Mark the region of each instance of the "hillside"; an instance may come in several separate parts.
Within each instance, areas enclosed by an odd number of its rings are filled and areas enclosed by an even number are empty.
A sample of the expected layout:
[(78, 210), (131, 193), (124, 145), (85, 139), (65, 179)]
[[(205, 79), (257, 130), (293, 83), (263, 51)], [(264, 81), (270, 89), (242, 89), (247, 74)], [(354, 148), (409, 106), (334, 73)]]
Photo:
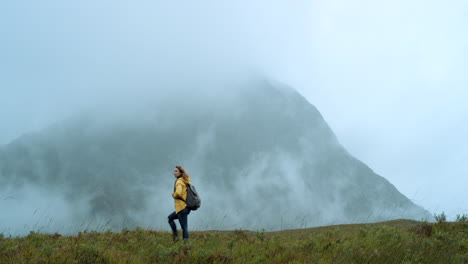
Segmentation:
[(172, 240), (170, 233), (143, 229), (101, 232), (89, 231), (81, 232), (76, 236), (63, 236), (59, 234), (41, 234), (32, 232), (27, 237), (13, 238), (0, 237), (0, 263), (177, 263), (378, 263), (458, 263), (468, 263), (468, 223), (464, 221), (449, 223), (443, 222), (434, 224), (405, 220), (398, 220), (382, 223), (345, 225), (271, 232), (238, 230), (232, 231), (200, 231), (191, 233), (190, 243), (179, 242), (175, 244)]

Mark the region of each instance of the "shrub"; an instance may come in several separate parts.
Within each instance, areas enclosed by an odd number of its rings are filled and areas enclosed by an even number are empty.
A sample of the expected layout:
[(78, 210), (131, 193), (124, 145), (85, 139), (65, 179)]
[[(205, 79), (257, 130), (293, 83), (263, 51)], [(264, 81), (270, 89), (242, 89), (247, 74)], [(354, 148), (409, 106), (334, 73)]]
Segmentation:
[(427, 223), (421, 223), (412, 228), (410, 230), (415, 232), (416, 234), (428, 237), (431, 237), (433, 232), (433, 226)]
[(457, 214), (456, 217), (456, 222), (468, 222), (468, 216), (467, 214), (463, 214), (461, 215)]
[(443, 211), (442, 213), (438, 215), (436, 214), (434, 214), (434, 217), (437, 222), (437, 223), (441, 224), (446, 222), (447, 218), (446, 220), (446, 215)]

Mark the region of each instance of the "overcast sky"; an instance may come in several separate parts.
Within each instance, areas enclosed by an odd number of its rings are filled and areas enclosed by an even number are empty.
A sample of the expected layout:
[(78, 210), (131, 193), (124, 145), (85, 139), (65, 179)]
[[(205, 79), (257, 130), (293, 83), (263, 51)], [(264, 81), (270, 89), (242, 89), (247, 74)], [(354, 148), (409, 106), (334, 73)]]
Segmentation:
[(198, 76), (241, 75), (242, 69), (256, 70), (295, 88), (317, 107), (347, 150), (396, 186), (403, 194), (433, 213), (447, 212), (451, 216), (468, 212), (468, 144), (466, 138), (468, 131), (468, 1), (432, 1), (414, 0), (372, 1), (358, 0), (296, 1), (247, 0), (231, 1), (149, 1), (10, 1), (0, 4), (0, 143), (6, 144), (21, 134), (39, 130), (102, 101), (162, 91), (161, 81)]

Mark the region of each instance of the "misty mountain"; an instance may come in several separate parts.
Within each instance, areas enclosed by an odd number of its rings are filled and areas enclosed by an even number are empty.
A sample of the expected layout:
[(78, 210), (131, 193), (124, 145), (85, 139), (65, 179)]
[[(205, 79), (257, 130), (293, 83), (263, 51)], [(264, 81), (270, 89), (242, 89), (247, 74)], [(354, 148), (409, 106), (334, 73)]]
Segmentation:
[[(190, 214), (189, 223), (192, 229), (231, 229), (240, 228), (273, 230), (342, 223), (367, 222), (401, 218), (416, 219), (431, 219), (431, 215), (399, 192), (391, 183), (348, 153), (340, 143), (317, 109), (294, 90), (281, 84), (258, 80), (238, 84), (239, 88), (213, 94), (186, 91), (181, 94), (143, 100), (119, 105), (104, 105), (53, 125), (42, 131), (25, 135), (0, 148), (0, 192), (14, 198), (0, 202), (12, 209), (9, 213), (11, 222), (42, 221), (34, 226), (48, 230), (65, 232), (87, 228), (113, 228), (143, 226), (168, 229), (166, 217), (173, 211), (172, 189), (174, 180), (172, 172), (174, 166), (181, 165), (186, 168), (202, 198), (202, 208)], [(48, 212), (39, 220), (24, 220), (37, 218), (37, 209)]]

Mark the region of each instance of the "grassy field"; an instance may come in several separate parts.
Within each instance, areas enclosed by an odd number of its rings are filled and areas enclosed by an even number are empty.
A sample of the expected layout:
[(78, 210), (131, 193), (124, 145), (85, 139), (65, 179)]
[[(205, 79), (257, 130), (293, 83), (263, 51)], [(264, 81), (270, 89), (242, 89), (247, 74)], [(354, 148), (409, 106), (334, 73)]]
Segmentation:
[(75, 236), (63, 236), (59, 234), (43, 234), (31, 232), (28, 236), (15, 238), (0, 236), (0, 263), (403, 263), (407, 264), (414, 263), (445, 263), (468, 264), (468, 223), (465, 218), (463, 221), (453, 222), (426, 223), (407, 220), (400, 220), (371, 224), (359, 224), (332, 226), (271, 232), (238, 230), (232, 231), (207, 231), (191, 232), (191, 239), (189, 243), (182, 242), (174, 243), (169, 232), (156, 231), (140, 229), (117, 232), (81, 232)]

